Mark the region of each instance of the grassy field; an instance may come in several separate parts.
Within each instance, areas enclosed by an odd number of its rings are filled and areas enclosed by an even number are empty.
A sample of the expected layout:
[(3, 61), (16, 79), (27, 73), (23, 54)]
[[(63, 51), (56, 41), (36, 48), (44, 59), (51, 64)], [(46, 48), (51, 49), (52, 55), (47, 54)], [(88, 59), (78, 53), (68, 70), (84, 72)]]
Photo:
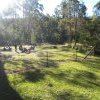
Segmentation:
[(23, 53), (18, 53), (14, 52), (14, 50), (11, 52), (2, 52), (0, 55), (1, 62), (0, 63), (0, 100), (100, 100), (100, 57), (96, 57), (90, 56), (86, 60), (82, 60), (85, 55), (86, 54), (79, 53), (78, 51), (78, 61), (75, 61), (75, 50), (73, 50), (64, 45), (54, 46), (48, 45), (42, 45), (44, 46), (37, 47), (33, 52), (29, 54)]

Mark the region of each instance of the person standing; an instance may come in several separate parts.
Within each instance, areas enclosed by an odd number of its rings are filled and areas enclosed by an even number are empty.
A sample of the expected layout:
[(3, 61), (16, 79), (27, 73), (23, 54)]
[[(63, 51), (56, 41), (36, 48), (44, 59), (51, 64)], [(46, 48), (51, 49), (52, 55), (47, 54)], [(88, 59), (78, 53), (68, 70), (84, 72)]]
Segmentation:
[(17, 44), (15, 44), (15, 50), (17, 53)]

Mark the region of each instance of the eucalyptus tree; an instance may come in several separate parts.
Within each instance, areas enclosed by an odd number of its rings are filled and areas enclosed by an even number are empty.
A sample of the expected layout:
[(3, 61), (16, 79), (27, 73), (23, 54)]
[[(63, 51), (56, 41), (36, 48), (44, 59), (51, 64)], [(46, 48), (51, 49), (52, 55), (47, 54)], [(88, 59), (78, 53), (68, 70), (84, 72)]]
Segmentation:
[(14, 5), (10, 7), (3, 11), (3, 18), (2, 23), (5, 29), (2, 30), (4, 30), (4, 34), (5, 32), (8, 36), (8, 34), (13, 38), (9, 38), (9, 41), (12, 41), (13, 45), (16, 41), (17, 43), (17, 38), (20, 37), (19, 34), (19, 17), (20, 19), (19, 14), (19, 9), (18, 4), (14, 4)]
[(29, 41), (31, 38), (31, 37), (35, 38), (32, 36), (38, 36), (36, 35), (40, 33), (38, 33), (40, 29), (40, 25), (39, 24), (41, 20), (40, 21), (41, 17), (41, 14), (43, 10), (43, 5), (39, 3), (39, 0), (24, 0), (23, 3), (23, 22), (25, 31), (24, 29), (24, 35), (27, 35), (25, 36), (26, 38), (26, 42), (27, 40), (30, 42), (32, 41)]
[(80, 25), (81, 27), (81, 25), (83, 21), (82, 21), (84, 18), (86, 14), (86, 6), (84, 5), (85, 4), (77, 0), (63, 0), (60, 5), (61, 10), (60, 8), (61, 15), (59, 16), (61, 16), (61, 20), (59, 22), (60, 26), (62, 23), (63, 27), (62, 25), (63, 30), (62, 28), (63, 32), (62, 30), (63, 34), (64, 32), (69, 35), (70, 39), (71, 42), (73, 39), (76, 41), (77, 29)]
[[(12, 34), (12, 38), (13, 40), (14, 41), (27, 43), (31, 43), (31, 40), (35, 40), (33, 38), (37, 36), (39, 37), (39, 35), (42, 36), (40, 35), (41, 25), (40, 27), (41, 19), (43, 17), (41, 17), (43, 9), (43, 5), (39, 3), (39, 0), (22, 0), (21, 3), (17, 2), (11, 7), (10, 7), (3, 12), (2, 26), (4, 27), (0, 27), (3, 32), (4, 30), (4, 33), (8, 34), (6, 35), (11, 34)], [(10, 38), (8, 39), (12, 40)], [(10, 37), (11, 35), (9, 35)]]

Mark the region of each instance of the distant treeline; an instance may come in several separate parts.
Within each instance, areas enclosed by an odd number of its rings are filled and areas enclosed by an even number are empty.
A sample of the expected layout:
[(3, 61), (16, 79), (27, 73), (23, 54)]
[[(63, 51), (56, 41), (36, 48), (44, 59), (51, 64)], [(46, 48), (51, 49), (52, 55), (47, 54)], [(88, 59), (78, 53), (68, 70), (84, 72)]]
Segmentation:
[(49, 14), (45, 15), (43, 13), (43, 5), (39, 3), (39, 0), (24, 0), (24, 2), (19, 2), (13, 5), (13, 7), (11, 7), (4, 11), (0, 18), (0, 45), (13, 45), (23, 43), (23, 44), (42, 43), (61, 44), (66, 43), (66, 42), (70, 43), (74, 42), (76, 46), (76, 44), (77, 42), (86, 45), (95, 45), (100, 39), (100, 2), (97, 3), (94, 7), (94, 15), (90, 17), (87, 17), (86, 15), (86, 11), (87, 9), (84, 3), (79, 1), (80, 0), (62, 0), (61, 4), (57, 6), (55, 10), (55, 14), (51, 16)]

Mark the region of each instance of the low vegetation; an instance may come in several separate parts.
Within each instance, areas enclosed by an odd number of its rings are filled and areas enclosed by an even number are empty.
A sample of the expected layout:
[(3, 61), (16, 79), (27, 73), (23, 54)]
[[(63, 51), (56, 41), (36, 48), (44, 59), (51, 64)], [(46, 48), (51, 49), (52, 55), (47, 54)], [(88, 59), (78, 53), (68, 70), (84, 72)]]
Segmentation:
[[(45, 10), (41, 1), (39, 0), (15, 0), (15, 2), (9, 7), (0, 13), (0, 100), (100, 100), (100, 2), (96, 0), (95, 4), (93, 8), (93, 15), (89, 16), (86, 12), (87, 8), (83, 0), (61, 0), (60, 4), (56, 7), (53, 15), (44, 14)], [(50, 7), (52, 10), (52, 5)], [(52, 0), (52, 4), (54, 1)], [(91, 7), (91, 5), (88, 6)], [(2, 5), (1, 1), (0, 2)]]
[[(2, 52), (1, 57), (2, 63), (1, 61), (0, 70), (0, 100), (12, 100), (12, 98), (15, 98), (15, 100), (99, 100), (100, 98), (99, 93), (100, 95), (100, 57), (89, 56), (86, 60), (83, 60), (84, 54), (78, 52), (78, 59), (79, 60), (75, 61), (75, 50), (72, 49), (64, 45), (60, 45), (52, 46), (45, 45), (43, 46), (37, 47), (33, 52), (29, 54), (23, 53), (17, 53), (13, 51), (11, 52)], [(47, 57), (47, 51), (48, 53), (48, 60)]]

